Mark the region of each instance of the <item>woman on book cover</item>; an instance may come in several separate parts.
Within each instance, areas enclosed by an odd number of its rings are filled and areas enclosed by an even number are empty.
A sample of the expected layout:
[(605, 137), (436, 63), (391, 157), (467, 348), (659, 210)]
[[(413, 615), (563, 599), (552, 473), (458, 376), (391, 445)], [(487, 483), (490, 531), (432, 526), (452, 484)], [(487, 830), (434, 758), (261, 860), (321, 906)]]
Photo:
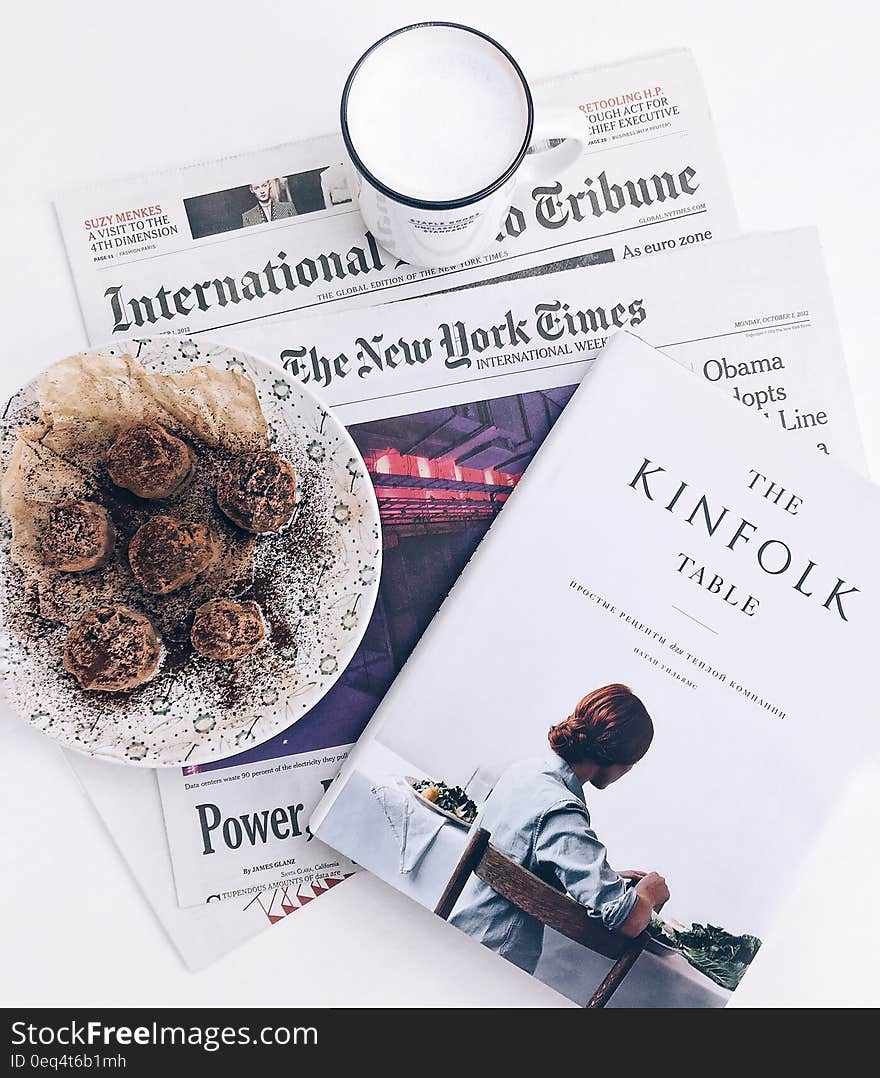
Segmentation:
[[(641, 700), (625, 685), (613, 684), (598, 688), (583, 698), (569, 717), (549, 729), (548, 738), (552, 751), (545, 758), (518, 762), (501, 775), (474, 824), (490, 832), (492, 845), (555, 887), (562, 888), (608, 928), (632, 938), (640, 934), (669, 896), (665, 881), (657, 872), (615, 871), (608, 864), (605, 847), (592, 829), (584, 791), (585, 784), (603, 790), (627, 774), (646, 755), (653, 738), (653, 723)], [(470, 876), (449, 921), (531, 974), (542, 955), (543, 925), (518, 909), (476, 877)]]

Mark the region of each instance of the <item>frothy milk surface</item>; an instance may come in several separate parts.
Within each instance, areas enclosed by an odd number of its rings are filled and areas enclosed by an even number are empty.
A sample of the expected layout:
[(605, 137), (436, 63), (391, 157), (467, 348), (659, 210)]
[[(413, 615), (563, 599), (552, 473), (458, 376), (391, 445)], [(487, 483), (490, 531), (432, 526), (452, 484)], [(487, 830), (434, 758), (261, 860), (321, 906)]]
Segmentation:
[(350, 140), (368, 171), (394, 192), (426, 201), (450, 201), (476, 194), (499, 178), (517, 156), (525, 138), (528, 121), (527, 98), (521, 79), (500, 50), (473, 33), (436, 25), (407, 31), (385, 41), (366, 59), (354, 78), (348, 102), (348, 120)]

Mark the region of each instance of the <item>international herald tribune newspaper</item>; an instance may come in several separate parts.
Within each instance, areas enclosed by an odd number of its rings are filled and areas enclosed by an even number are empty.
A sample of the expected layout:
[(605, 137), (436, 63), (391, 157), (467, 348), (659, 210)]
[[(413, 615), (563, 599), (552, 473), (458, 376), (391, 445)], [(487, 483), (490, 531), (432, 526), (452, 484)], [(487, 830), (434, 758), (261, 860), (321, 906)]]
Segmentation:
[(56, 206), (90, 342), (94, 345), (117, 338), (168, 332), (194, 335), (329, 308), (335, 310), (416, 296), (550, 267), (622, 260), (733, 235), (737, 224), (699, 73), (689, 52), (675, 51), (554, 79), (535, 88), (536, 114), (546, 128), (580, 132), (582, 153), (575, 155), (551, 138), (533, 148), (541, 156), (539, 181), (520, 186), (495, 244), (486, 255), (447, 269), (421, 270), (393, 259), (365, 229), (344, 176), (342, 139), (334, 135), (144, 177), (93, 186), (58, 197)]

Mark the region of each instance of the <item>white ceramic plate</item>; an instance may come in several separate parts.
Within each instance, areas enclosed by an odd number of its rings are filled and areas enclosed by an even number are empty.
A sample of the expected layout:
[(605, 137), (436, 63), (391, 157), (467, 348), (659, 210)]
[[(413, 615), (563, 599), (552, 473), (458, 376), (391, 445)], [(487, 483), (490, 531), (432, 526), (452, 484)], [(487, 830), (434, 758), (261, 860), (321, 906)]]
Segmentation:
[[(349, 663), (365, 632), (376, 599), (381, 566), (381, 526), (375, 494), (361, 456), (342, 424), (303, 385), (261, 359), (204, 339), (169, 336), (119, 342), (92, 352), (106, 354), (130, 353), (149, 369), (170, 373), (203, 364), (240, 370), (254, 381), (274, 448), (295, 466), (298, 483), (298, 508), (292, 524), (278, 535), (258, 538), (254, 576), (272, 579), (276, 625), (283, 625), (257, 653), (237, 663), (213, 663), (194, 654), (174, 663), (166, 655), (156, 676), (128, 693), (84, 692), (61, 667), (61, 654), (67, 627), (42, 622), (33, 630), (15, 631), (15, 619), (4, 618), (2, 665), (5, 696), (22, 716), (66, 747), (106, 760), (151, 767), (189, 765), (229, 756), (262, 743), (301, 718), (327, 693)], [(19, 427), (36, 417), (36, 384), (32, 381), (7, 402), (3, 413), (2, 462), (4, 471)], [(15, 569), (10, 560), (10, 523), (3, 513), (0, 541), (0, 600), (5, 614), (15, 600)]]
[(466, 830), (470, 828), (471, 824), (423, 796), (424, 795), (414, 788), (414, 782), (420, 781), (411, 776), (405, 776), (405, 780), (412, 794), (421, 804), (450, 821), (462, 827)]

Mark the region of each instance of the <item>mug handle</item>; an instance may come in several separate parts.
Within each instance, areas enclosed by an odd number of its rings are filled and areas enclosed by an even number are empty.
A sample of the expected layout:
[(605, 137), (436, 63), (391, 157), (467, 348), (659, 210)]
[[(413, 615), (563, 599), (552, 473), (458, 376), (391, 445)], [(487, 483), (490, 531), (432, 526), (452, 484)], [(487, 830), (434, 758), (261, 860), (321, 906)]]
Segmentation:
[(563, 138), (565, 141), (558, 145), (539, 152), (530, 152), (524, 159), (517, 175), (517, 187), (522, 183), (533, 184), (537, 182), (555, 179), (562, 172), (575, 163), (586, 152), (587, 144), (583, 126), (574, 124), (569, 116), (550, 112), (537, 119), (533, 130), (532, 145), (543, 140)]

